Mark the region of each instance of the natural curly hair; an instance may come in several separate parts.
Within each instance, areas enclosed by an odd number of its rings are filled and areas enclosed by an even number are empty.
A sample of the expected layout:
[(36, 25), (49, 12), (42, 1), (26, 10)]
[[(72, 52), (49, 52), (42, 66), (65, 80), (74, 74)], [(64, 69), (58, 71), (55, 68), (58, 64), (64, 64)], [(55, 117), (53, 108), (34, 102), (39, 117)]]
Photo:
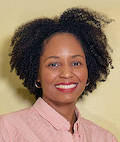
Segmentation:
[(113, 68), (112, 64), (112, 60), (109, 54), (108, 48), (109, 49), (111, 49), (108, 44), (106, 36), (103, 30), (105, 26), (111, 22), (112, 20), (108, 19), (105, 15), (101, 14), (86, 8), (80, 8), (76, 7), (76, 8), (67, 9), (63, 14), (57, 17), (51, 18), (41, 18), (30, 21), (22, 25), (16, 30), (11, 42), (12, 51), (10, 54), (11, 58), (10, 62), (11, 68), (11, 72), (14, 68), (16, 72), (16, 73), (23, 81), (23, 85), (28, 88), (31, 94), (35, 94), (37, 100), (38, 97), (42, 97), (42, 89), (39, 89), (34, 86), (38, 76), (40, 58), (44, 52), (44, 42), (46, 39), (50, 39), (54, 34), (59, 33), (69, 33), (74, 35), (81, 43), (86, 56), (86, 60), (88, 71), (88, 76), (89, 84), (85, 89), (83, 93), (85, 95), (88, 91), (91, 92), (96, 88), (96, 85), (97, 81), (105, 81), (110, 71), (110, 68)]

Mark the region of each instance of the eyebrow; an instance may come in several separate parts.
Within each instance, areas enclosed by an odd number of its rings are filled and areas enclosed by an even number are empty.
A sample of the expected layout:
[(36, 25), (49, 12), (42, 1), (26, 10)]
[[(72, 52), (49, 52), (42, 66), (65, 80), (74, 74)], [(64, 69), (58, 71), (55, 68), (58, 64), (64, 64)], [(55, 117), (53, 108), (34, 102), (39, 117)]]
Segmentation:
[[(58, 56), (49, 56), (45, 61), (52, 58), (56, 59), (60, 59), (60, 57)], [(84, 57), (80, 55), (74, 55), (70, 58), (82, 57), (84, 60)]]
[(45, 61), (51, 58), (59, 59), (61, 57), (55, 56), (49, 56)]
[(73, 55), (72, 58), (78, 57), (82, 57), (84, 60), (84, 57), (78, 54), (79, 55)]

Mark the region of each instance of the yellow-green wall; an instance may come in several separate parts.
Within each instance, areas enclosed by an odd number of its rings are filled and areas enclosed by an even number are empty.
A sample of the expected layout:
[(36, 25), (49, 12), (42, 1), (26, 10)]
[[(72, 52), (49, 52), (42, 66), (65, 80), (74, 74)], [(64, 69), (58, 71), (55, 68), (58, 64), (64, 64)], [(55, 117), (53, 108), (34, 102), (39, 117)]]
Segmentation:
[(107, 129), (113, 133), (117, 138), (120, 142), (120, 90), (119, 92), (120, 86), (120, 0), (0, 0), (0, 114), (4, 114), (24, 108), (30, 106), (35, 100), (33, 96), (28, 96), (29, 92), (22, 86), (22, 82), (16, 77), (15, 73), (10, 73), (9, 59), (8, 56), (10, 40), (12, 36), (14, 31), (20, 24), (32, 19), (42, 16), (48, 16), (52, 17), (53, 16), (58, 15), (62, 12), (67, 8), (75, 6), (82, 6), (89, 7), (100, 12), (102, 12), (108, 15), (108, 17), (115, 19), (115, 22), (111, 23), (106, 29), (106, 33), (108, 37), (109, 43), (112, 47), (114, 51), (112, 54), (114, 67), (116, 67), (111, 72), (106, 82), (99, 84), (97, 89), (93, 93), (88, 96), (83, 97), (77, 104), (82, 115), (83, 116), (101, 126)]

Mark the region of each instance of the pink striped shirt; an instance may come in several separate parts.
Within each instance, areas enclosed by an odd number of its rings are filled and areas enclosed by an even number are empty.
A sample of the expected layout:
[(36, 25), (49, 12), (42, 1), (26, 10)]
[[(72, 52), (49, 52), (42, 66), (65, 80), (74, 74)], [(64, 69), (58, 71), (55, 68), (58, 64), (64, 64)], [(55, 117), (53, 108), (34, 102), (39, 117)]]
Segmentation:
[(77, 108), (76, 107), (77, 120), (75, 124), (74, 125), (74, 134), (71, 134), (68, 130), (70, 129), (70, 125), (68, 121), (44, 101), (43, 99), (39, 98), (36, 102), (32, 107), (9, 114), (1, 116), (0, 119), (0, 142), (117, 142), (116, 138), (108, 131), (85, 119), (81, 117), (79, 112)]

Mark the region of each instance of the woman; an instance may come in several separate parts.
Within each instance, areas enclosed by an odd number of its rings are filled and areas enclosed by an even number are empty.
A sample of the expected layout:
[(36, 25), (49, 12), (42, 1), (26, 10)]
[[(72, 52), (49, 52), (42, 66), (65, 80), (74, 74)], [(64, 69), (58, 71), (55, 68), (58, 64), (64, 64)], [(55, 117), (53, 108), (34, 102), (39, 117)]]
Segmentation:
[(85, 119), (81, 117), (79, 111), (76, 106), (77, 99), (88, 92), (92, 92), (96, 87), (97, 81), (105, 81), (112, 67), (112, 60), (108, 52), (109, 48), (106, 37), (103, 31), (103, 27), (110, 22), (106, 17), (88, 9), (77, 8), (73, 8), (65, 11), (60, 17), (56, 17), (52, 19), (46, 18), (37, 19), (29, 22), (19, 27), (16, 31), (11, 44), (13, 49), (10, 55), (11, 57), (11, 70), (15, 69), (17, 74), (23, 81), (24, 86), (27, 87), (31, 94), (34, 94), (37, 100), (35, 104), (31, 107), (23, 110), (6, 115), (0, 117), (0, 142), (54, 142), (91, 142), (117, 142), (116, 138), (108, 131)]

